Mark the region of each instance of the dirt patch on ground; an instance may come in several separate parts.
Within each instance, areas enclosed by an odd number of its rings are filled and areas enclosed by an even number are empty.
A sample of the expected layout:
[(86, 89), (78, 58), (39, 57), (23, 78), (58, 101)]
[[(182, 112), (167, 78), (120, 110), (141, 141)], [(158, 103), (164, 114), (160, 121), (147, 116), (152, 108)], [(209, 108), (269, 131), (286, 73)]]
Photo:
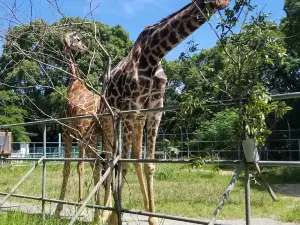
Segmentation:
[(298, 198), (300, 199), (300, 184), (275, 184), (271, 186), (274, 188), (274, 191), (279, 193), (285, 195)]

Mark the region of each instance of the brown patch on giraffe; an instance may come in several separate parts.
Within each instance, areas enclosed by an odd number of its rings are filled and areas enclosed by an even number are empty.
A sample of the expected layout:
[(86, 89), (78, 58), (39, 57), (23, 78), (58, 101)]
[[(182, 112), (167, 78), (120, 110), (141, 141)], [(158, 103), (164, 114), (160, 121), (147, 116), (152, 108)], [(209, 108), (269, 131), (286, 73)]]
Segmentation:
[(160, 43), (160, 39), (159, 38), (155, 38), (153, 37), (151, 41), (151, 48), (153, 48), (159, 44)]
[(145, 104), (148, 99), (148, 97), (146, 96), (142, 96), (144, 97), (140, 97), (139, 102), (139, 104), (143, 104), (141, 105)]
[(137, 86), (137, 81), (136, 80), (132, 80), (130, 84), (130, 82), (127, 83), (130, 85), (130, 90), (136, 90), (138, 85)]
[(113, 87), (108, 89), (108, 93), (114, 96), (117, 96), (118, 95), (118, 91), (117, 91), (116, 87), (112, 86)]
[(198, 27), (197, 27), (192, 24), (192, 20), (191, 19), (187, 21), (186, 26), (189, 30), (191, 33), (195, 31)]
[(147, 41), (148, 39), (147, 38), (143, 38), (140, 42), (143, 46)]
[(71, 86), (72, 92), (72, 94), (78, 91), (80, 88), (81, 86), (77, 83), (79, 82), (74, 81), (72, 87)]
[(151, 64), (153, 66), (157, 65), (157, 61), (151, 54), (148, 56), (148, 60)]
[(208, 3), (207, 3), (209, 8), (211, 9), (215, 9), (215, 7), (216, 7), (214, 3), (210, 2)]
[(126, 67), (126, 70), (132, 70), (133, 68), (133, 62), (132, 61), (128, 63)]
[(139, 58), (141, 53), (139, 48), (136, 48), (132, 50), (133, 54), (132, 57), (134, 61), (138, 60), (138, 58)]
[(144, 51), (143, 50), (144, 54), (148, 55), (150, 52), (150, 48), (148, 47), (146, 47)]
[(126, 84), (123, 90), (121, 98), (122, 96), (124, 98), (125, 97), (129, 97), (131, 94), (131, 92), (129, 84)]
[(159, 57), (159, 59), (162, 53), (163, 55), (163, 52), (159, 46), (158, 47), (152, 50), (152, 54), (154, 54), (154, 55)]
[(82, 122), (82, 126), (87, 127), (89, 127), (90, 124), (90, 120), (86, 119), (85, 118)]
[(151, 134), (154, 138), (156, 135), (156, 130), (154, 129), (152, 129), (152, 132)]
[(162, 93), (159, 93), (155, 94), (151, 96), (151, 100), (153, 100), (153, 101), (161, 99), (163, 96), (163, 94)]
[(184, 21), (190, 19), (191, 15), (192, 15), (190, 11), (190, 14), (186, 14), (182, 16), (181, 20)]
[(140, 78), (139, 79), (139, 85), (142, 87), (149, 87), (150, 85), (150, 80), (142, 77)]
[(142, 77), (144, 76), (149, 78), (149, 77), (153, 76), (154, 72), (155, 72), (155, 68), (151, 67), (148, 68), (148, 69), (140, 71), (139, 73), (139, 77), (143, 78)]
[(153, 89), (155, 89), (159, 90), (164, 89), (165, 86), (167, 82), (167, 78), (164, 74), (163, 76), (154, 76), (153, 79), (154, 80), (153, 83)]
[(188, 34), (185, 30), (184, 25), (182, 22), (179, 26), (178, 31), (179, 35), (184, 38), (188, 36)]
[(147, 68), (148, 64), (148, 62), (147, 58), (143, 55), (141, 55), (139, 62), (139, 67), (140, 69)]
[(164, 27), (160, 32), (160, 38), (163, 39), (168, 36), (169, 32), (170, 32), (168, 28), (166, 27)]
[(172, 45), (173, 44), (174, 45), (179, 42), (179, 38), (178, 40), (177, 35), (174, 31), (172, 31), (169, 36), (168, 38)]
[(167, 52), (171, 50), (172, 49), (171, 46), (168, 46), (167, 40), (163, 40), (161, 43), (162, 48)]
[(140, 93), (141, 92), (133, 92), (131, 95), (132, 100), (133, 99), (137, 99), (139, 97)]
[(175, 19), (170, 22), (172, 23), (170, 23), (173, 29), (177, 28), (177, 26), (181, 23), (176, 19)]

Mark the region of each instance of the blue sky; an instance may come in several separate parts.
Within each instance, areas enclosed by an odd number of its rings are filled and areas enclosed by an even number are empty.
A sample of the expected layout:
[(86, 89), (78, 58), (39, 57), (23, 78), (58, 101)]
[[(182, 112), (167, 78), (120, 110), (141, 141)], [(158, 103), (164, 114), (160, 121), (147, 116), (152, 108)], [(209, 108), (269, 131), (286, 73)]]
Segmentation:
[[(92, 0), (92, 8), (98, 6), (93, 13), (94, 19), (111, 26), (119, 24), (123, 26), (130, 34), (131, 39), (135, 40), (138, 34), (142, 31), (145, 26), (152, 24), (167, 16), (190, 2), (192, 0), (108, 0)], [(83, 17), (87, 15), (90, 10), (90, 1), (84, 0), (57, 0), (58, 5), (61, 10), (66, 16)], [(32, 0), (33, 4), (33, 19), (37, 19), (42, 18), (50, 23), (60, 19), (61, 15), (51, 6), (47, 0)], [(253, 0), (253, 3), (257, 5), (257, 10), (262, 10), (263, 8), (265, 12), (271, 13), (271, 20), (278, 22), (285, 15), (283, 8), (284, 0)], [(208, 23), (194, 33), (187, 41), (193, 38), (199, 44), (199, 48), (207, 48), (212, 47), (216, 43), (217, 37), (208, 25)], [(24, 22), (28, 22), (30, 19), (30, 13), (29, 0), (25, 0), (21, 1), (17, 1), (17, 17)], [(7, 26), (8, 22), (3, 18), (9, 18), (10, 12), (0, 4), (0, 33), (2, 28)], [(167, 55), (167, 59), (175, 59), (186, 47), (185, 41)], [(218, 17), (212, 18), (212, 22), (214, 25), (218, 21)], [(13, 0), (4, 0), (8, 5), (12, 4)], [(5, 13), (1, 15), (3, 11)]]

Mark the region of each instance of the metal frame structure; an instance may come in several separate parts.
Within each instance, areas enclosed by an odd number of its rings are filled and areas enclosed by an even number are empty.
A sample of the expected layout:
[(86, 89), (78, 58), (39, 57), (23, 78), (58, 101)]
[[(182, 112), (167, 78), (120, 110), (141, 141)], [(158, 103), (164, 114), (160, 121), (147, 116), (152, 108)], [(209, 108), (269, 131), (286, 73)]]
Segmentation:
[[(114, 196), (117, 203), (114, 208), (88, 204), (89, 201), (97, 191), (111, 171), (113, 171), (117, 164), (138, 162), (143, 163), (189, 163), (194, 161), (192, 160), (165, 160), (155, 159), (151, 160), (139, 159), (121, 159), (121, 119), (118, 117), (115, 129), (115, 142), (114, 156), (112, 160), (110, 160), (110, 166), (103, 175), (99, 182), (93, 189), (83, 203), (50, 199), (46, 197), (46, 163), (56, 161), (82, 161), (89, 162), (102, 159), (92, 158), (79, 159), (77, 158), (46, 158), (46, 124), (59, 121), (62, 122), (70, 120), (75, 120), (94, 117), (92, 115), (84, 116), (56, 119), (49, 119), (26, 123), (6, 125), (0, 126), (1, 129), (17, 126), (30, 126), (40, 124), (44, 126), (43, 141), (44, 152), (42, 158), (0, 158), (0, 161), (37, 161), (35, 164), (12, 189), (9, 193), (0, 192), (0, 195), (4, 195), (5, 197), (0, 204), (0, 209), (10, 196), (35, 200), (42, 202), (42, 213), (44, 219), (45, 213), (45, 203), (48, 202), (79, 206), (78, 210), (72, 219), (69, 224), (72, 225), (76, 220), (85, 207), (90, 208), (95, 208), (116, 211), (119, 219), (118, 221), (120, 225), (122, 224), (122, 213), (129, 213), (138, 215), (151, 216), (155, 217), (199, 224), (212, 225), (222, 225), (219, 223), (215, 223), (216, 219), (234, 186), (235, 183), (238, 178), (241, 171), (245, 168), (245, 195), (246, 217), (246, 224), (251, 225), (250, 188), (250, 179), (249, 168), (250, 164), (239, 160), (228, 160), (206, 161), (206, 163), (216, 163), (224, 165), (240, 165), (235, 172), (216, 209), (210, 221), (188, 218), (157, 213), (153, 213), (122, 208), (122, 195), (121, 191), (122, 175), (121, 166), (118, 166), (118, 179), (114, 186), (118, 186), (114, 192)], [(16, 194), (13, 194), (17, 189), (35, 169), (41, 163), (43, 164), (42, 173), (42, 190), (41, 197)], [(300, 161), (261, 161), (257, 163), (262, 166), (287, 166), (300, 167)], [(118, 115), (123, 115), (133, 113), (143, 113), (157, 111), (167, 111), (179, 109), (178, 105), (164, 108), (123, 111), (118, 113)], [(300, 93), (296, 93), (291, 96), (300, 97)], [(102, 116), (110, 116), (110, 114), (103, 114)], [(278, 98), (282, 99), (282, 94)], [(290, 98), (290, 96), (285, 97)]]
[[(207, 149), (205, 147), (211, 148), (212, 155), (231, 154), (231, 159), (240, 160), (242, 159), (242, 151), (241, 146), (234, 147), (224, 147), (219, 147), (219, 145), (225, 143), (226, 146), (226, 142), (230, 142), (230, 140), (210, 140), (212, 141), (195, 140), (184, 142), (184, 133), (174, 134), (167, 134), (163, 133), (158, 135), (155, 156), (157, 158), (161, 158), (166, 159), (170, 158), (170, 154), (168, 152), (158, 149), (159, 145), (162, 143), (159, 137), (163, 139), (172, 140), (180, 140), (180, 147), (178, 147), (179, 152), (173, 155), (172, 154), (172, 158), (179, 158), (183, 157), (189, 159), (192, 155), (192, 158), (202, 153), (207, 153)], [(288, 139), (267, 139), (265, 148), (261, 148), (257, 150), (263, 155), (263, 160), (271, 160), (279, 154), (285, 154), (286, 159), (291, 158), (288, 160), (292, 161), (291, 156), (292, 154), (300, 159), (300, 138), (290, 138)], [(32, 142), (28, 143), (31, 147), (29, 147), (31, 153), (22, 153), (17, 151), (13, 147), (10, 157), (15, 158), (21, 158), (28, 157), (37, 158), (43, 156), (43, 142)], [(63, 157), (63, 147), (60, 142), (47, 142), (47, 151), (46, 155), (50, 158), (59, 158)], [(73, 158), (77, 157), (79, 153), (77, 142), (73, 142), (72, 148), (77, 148), (77, 151), (72, 151), (71, 156)], [(282, 144), (286, 143), (287, 147), (283, 149), (277, 149), (273, 147), (269, 147), (269, 145), (274, 145), (278, 143)], [(145, 140), (144, 139), (143, 152), (143, 158), (145, 158), (146, 150)], [(14, 142), (12, 144), (21, 144), (24, 142)], [(189, 135), (198, 135), (195, 133), (189, 133)], [(277, 130), (273, 130), (272, 132), (277, 132)], [(97, 146), (101, 148), (103, 146), (99, 145)], [(129, 151), (129, 156), (131, 153)], [(185, 144), (185, 148), (183, 147)]]

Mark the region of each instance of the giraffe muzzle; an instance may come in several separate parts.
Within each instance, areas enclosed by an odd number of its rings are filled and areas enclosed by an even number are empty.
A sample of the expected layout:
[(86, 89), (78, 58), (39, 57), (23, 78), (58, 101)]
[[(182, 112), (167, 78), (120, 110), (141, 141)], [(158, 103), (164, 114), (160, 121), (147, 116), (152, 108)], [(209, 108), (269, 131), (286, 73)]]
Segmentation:
[(230, 1), (231, 0), (216, 0), (216, 5), (218, 10), (223, 10), (224, 9), (229, 5)]

